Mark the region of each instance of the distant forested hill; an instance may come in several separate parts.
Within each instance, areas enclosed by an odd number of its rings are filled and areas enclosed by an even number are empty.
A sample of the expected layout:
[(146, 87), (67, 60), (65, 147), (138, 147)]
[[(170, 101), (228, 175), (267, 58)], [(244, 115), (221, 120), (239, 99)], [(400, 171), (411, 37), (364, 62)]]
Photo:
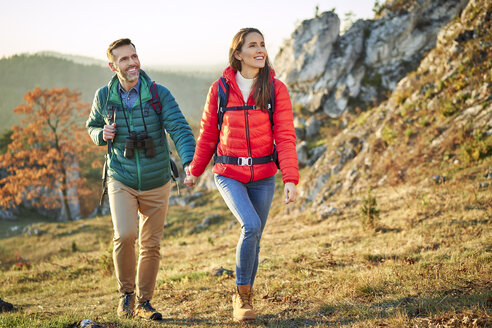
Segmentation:
[[(0, 134), (13, 125), (19, 123), (20, 117), (13, 113), (13, 109), (23, 102), (22, 98), (27, 90), (31, 90), (37, 86), (43, 88), (66, 87), (70, 89), (77, 89), (81, 94), (81, 102), (91, 103), (96, 90), (101, 86), (106, 84), (113, 74), (108, 68), (97, 65), (85, 65), (61, 58), (47, 55), (35, 54), (37, 55), (18, 55), (0, 59), (0, 114), (2, 118), (0, 122)], [(168, 87), (177, 100), (186, 117), (193, 122), (199, 122), (208, 89), (212, 81), (217, 78), (218, 74), (164, 72), (152, 70), (146, 70), (152, 79)]]

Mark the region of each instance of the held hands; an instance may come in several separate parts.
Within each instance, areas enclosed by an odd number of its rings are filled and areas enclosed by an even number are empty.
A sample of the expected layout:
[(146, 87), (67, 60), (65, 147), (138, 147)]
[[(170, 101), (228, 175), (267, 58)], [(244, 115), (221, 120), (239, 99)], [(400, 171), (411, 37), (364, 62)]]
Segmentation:
[(297, 197), (297, 191), (296, 186), (295, 184), (291, 182), (286, 182), (284, 188), (284, 200), (285, 204), (287, 204), (295, 201)]
[(192, 175), (189, 170), (189, 166), (186, 166), (185, 169), (186, 176), (184, 180), (184, 184), (188, 186), (188, 187), (192, 187), (197, 183), (198, 177)]
[[(295, 201), (297, 197), (297, 189), (295, 184), (291, 182), (286, 182), (284, 188), (285, 204), (287, 204)], [(189, 166), (186, 166), (185, 169), (186, 176), (183, 183), (189, 187), (192, 187), (196, 185), (198, 178), (190, 173)]]
[(104, 141), (113, 140), (116, 133), (116, 123), (114, 123), (110, 125), (104, 125), (103, 130), (103, 139)]

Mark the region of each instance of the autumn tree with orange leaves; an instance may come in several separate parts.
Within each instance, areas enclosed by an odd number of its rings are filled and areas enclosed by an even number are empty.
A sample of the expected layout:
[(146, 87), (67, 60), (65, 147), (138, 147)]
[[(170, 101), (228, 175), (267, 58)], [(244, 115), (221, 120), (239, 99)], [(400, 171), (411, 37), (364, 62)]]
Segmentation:
[(26, 103), (15, 108), (14, 112), (25, 116), (21, 123), (12, 127), (11, 142), (8, 146), (7, 152), (0, 157), (0, 166), (7, 170), (8, 176), (0, 180), (0, 207), (7, 208), (15, 207), (25, 201), (31, 201), (34, 207), (52, 209), (63, 207), (68, 220), (74, 220), (69, 204), (71, 200), (68, 192), (69, 188), (76, 188), (78, 196), (88, 191), (84, 187), (84, 179), (79, 177), (73, 177), (78, 168), (79, 159), (83, 156), (83, 152), (87, 147), (89, 140), (84, 125), (89, 105), (78, 102), (80, 94), (67, 88), (47, 89), (36, 88), (25, 94), (24, 99)]

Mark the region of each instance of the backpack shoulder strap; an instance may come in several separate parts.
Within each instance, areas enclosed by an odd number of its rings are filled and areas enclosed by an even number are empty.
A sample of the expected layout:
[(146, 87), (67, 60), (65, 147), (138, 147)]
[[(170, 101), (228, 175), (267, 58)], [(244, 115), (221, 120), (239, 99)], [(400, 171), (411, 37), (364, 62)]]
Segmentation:
[(221, 77), (218, 81), (218, 106), (217, 111), (218, 119), (218, 123), (217, 127), (220, 132), (222, 124), (223, 123), (224, 109), (227, 105), (229, 94), (229, 86), (225, 78)]
[[(162, 104), (161, 104), (157, 93), (157, 89), (155, 81), (153, 81), (150, 87), (150, 91), (152, 98), (150, 102), (159, 120), (160, 125), (163, 127), (163, 121), (161, 113), (162, 113)], [(165, 137), (165, 133), (166, 133), (165, 129), (161, 129), (161, 143), (165, 140), (167, 143), (167, 139)]]
[(157, 94), (157, 90), (155, 81), (153, 81), (150, 87), (150, 92), (152, 97), (151, 102), (151, 104), (154, 110), (159, 117), (160, 117), (161, 112), (162, 110), (162, 106), (159, 100), (159, 98)]
[(274, 126), (273, 115), (275, 108), (275, 79), (273, 79), (272, 82), (272, 89), (270, 98), (268, 104), (269, 109), (268, 107), (269, 116), (271, 124), (271, 129), (273, 132)]
[[(161, 132), (161, 142), (165, 141), (168, 148), (170, 154), (171, 154), (167, 138), (165, 137), (166, 131), (163, 126), (163, 122), (161, 114), (162, 112), (162, 104), (161, 104), (157, 93), (157, 89), (155, 81), (153, 81), (150, 87), (150, 92), (152, 97), (151, 104), (155, 112), (159, 119), (159, 121), (162, 127)], [(179, 186), (176, 180), (179, 176), (179, 173), (176, 164), (170, 155), (169, 157), (171, 173), (172, 178), (176, 183), (179, 196)]]
[[(218, 106), (217, 110), (218, 118), (218, 123), (217, 127), (220, 132), (222, 126), (224, 113), (227, 106), (229, 94), (229, 86), (225, 78), (221, 77), (218, 81)], [(273, 79), (272, 81), (272, 89), (270, 98), (268, 104), (269, 120), (270, 118), (272, 132), (273, 131), (274, 125), (273, 117), (273, 113), (275, 109), (275, 84)]]

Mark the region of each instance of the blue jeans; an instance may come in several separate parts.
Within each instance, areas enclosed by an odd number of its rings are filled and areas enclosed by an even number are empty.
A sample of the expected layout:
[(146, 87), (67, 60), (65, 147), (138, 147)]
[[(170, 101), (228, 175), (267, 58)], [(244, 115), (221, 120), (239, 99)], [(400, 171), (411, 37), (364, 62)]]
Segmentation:
[(275, 188), (275, 176), (248, 183), (243, 183), (230, 178), (215, 174), (215, 181), (219, 191), (227, 205), (241, 225), (241, 234), (236, 251), (236, 285), (253, 285), (258, 267), (258, 257), (260, 249), (260, 240), (265, 226), (272, 201)]

